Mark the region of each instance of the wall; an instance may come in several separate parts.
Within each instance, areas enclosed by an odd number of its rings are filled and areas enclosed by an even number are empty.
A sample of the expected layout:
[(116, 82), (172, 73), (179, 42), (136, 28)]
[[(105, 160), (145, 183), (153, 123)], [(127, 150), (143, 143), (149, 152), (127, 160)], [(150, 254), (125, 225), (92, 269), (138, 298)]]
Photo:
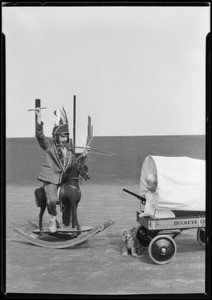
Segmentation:
[[(91, 178), (91, 183), (117, 183), (124, 182), (130, 183), (139, 182), (141, 168), (144, 160), (147, 155), (176, 156), (186, 156), (201, 159), (205, 159), (205, 136), (128, 136), (122, 137), (95, 137), (90, 147), (116, 154), (112, 156), (109, 156), (93, 152), (90, 152), (87, 161)], [(6, 141), (6, 183), (15, 185), (36, 184), (41, 185), (36, 179), (39, 174), (45, 152), (40, 147), (35, 138), (8, 138)]]

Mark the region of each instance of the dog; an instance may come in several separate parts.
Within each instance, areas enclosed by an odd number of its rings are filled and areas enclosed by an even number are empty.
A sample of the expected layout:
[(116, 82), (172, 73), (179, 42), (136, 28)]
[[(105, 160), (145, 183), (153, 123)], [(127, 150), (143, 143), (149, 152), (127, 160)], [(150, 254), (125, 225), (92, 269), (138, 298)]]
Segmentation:
[(131, 229), (123, 229), (121, 233), (122, 238), (124, 242), (122, 254), (122, 256), (128, 256), (126, 255), (130, 254), (134, 257), (138, 256), (137, 255), (136, 242), (135, 236), (134, 238), (134, 233), (136, 228), (134, 227)]

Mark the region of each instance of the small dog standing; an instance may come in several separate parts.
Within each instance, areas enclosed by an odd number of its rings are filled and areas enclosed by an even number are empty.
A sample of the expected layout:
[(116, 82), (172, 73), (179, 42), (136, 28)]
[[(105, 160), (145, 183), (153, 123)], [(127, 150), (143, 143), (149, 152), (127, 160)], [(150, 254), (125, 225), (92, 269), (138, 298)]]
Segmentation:
[(123, 229), (121, 233), (124, 244), (123, 249), (122, 256), (128, 256), (126, 255), (130, 254), (134, 257), (138, 256), (137, 255), (136, 250), (136, 242), (134, 236), (134, 232), (136, 228), (134, 227), (131, 229)]

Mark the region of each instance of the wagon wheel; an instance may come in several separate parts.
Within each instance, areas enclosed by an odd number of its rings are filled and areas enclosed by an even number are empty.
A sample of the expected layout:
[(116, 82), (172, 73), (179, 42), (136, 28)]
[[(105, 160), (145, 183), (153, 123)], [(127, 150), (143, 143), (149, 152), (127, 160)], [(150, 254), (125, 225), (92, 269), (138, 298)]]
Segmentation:
[(166, 235), (159, 235), (155, 237), (151, 240), (151, 241), (148, 248), (148, 252), (151, 259), (157, 264), (165, 264), (170, 262), (175, 255), (177, 251), (177, 247), (175, 242), (170, 236)]
[(149, 244), (151, 240), (151, 238), (152, 237), (148, 236), (146, 228), (142, 225), (141, 225), (139, 226), (138, 226), (134, 232), (134, 237), (139, 241), (140, 245), (144, 248), (148, 248)]
[(197, 239), (200, 244), (200, 245), (205, 246), (205, 228), (198, 228), (197, 231)]

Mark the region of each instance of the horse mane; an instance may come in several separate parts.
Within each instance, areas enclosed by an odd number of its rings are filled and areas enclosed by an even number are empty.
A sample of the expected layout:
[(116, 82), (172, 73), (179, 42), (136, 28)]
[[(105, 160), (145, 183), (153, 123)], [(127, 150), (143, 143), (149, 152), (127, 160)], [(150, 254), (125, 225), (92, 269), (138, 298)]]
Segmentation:
[[(75, 177), (79, 175), (79, 170), (81, 166), (84, 166), (84, 163), (85, 157), (80, 157), (79, 158), (80, 154), (76, 154), (73, 160), (71, 165), (67, 167), (67, 168), (64, 173), (62, 177), (62, 182), (60, 183), (65, 183), (69, 178), (70, 180), (70, 176), (74, 176)], [(80, 159), (77, 159), (78, 158)], [(76, 174), (73, 174), (74, 173)]]

